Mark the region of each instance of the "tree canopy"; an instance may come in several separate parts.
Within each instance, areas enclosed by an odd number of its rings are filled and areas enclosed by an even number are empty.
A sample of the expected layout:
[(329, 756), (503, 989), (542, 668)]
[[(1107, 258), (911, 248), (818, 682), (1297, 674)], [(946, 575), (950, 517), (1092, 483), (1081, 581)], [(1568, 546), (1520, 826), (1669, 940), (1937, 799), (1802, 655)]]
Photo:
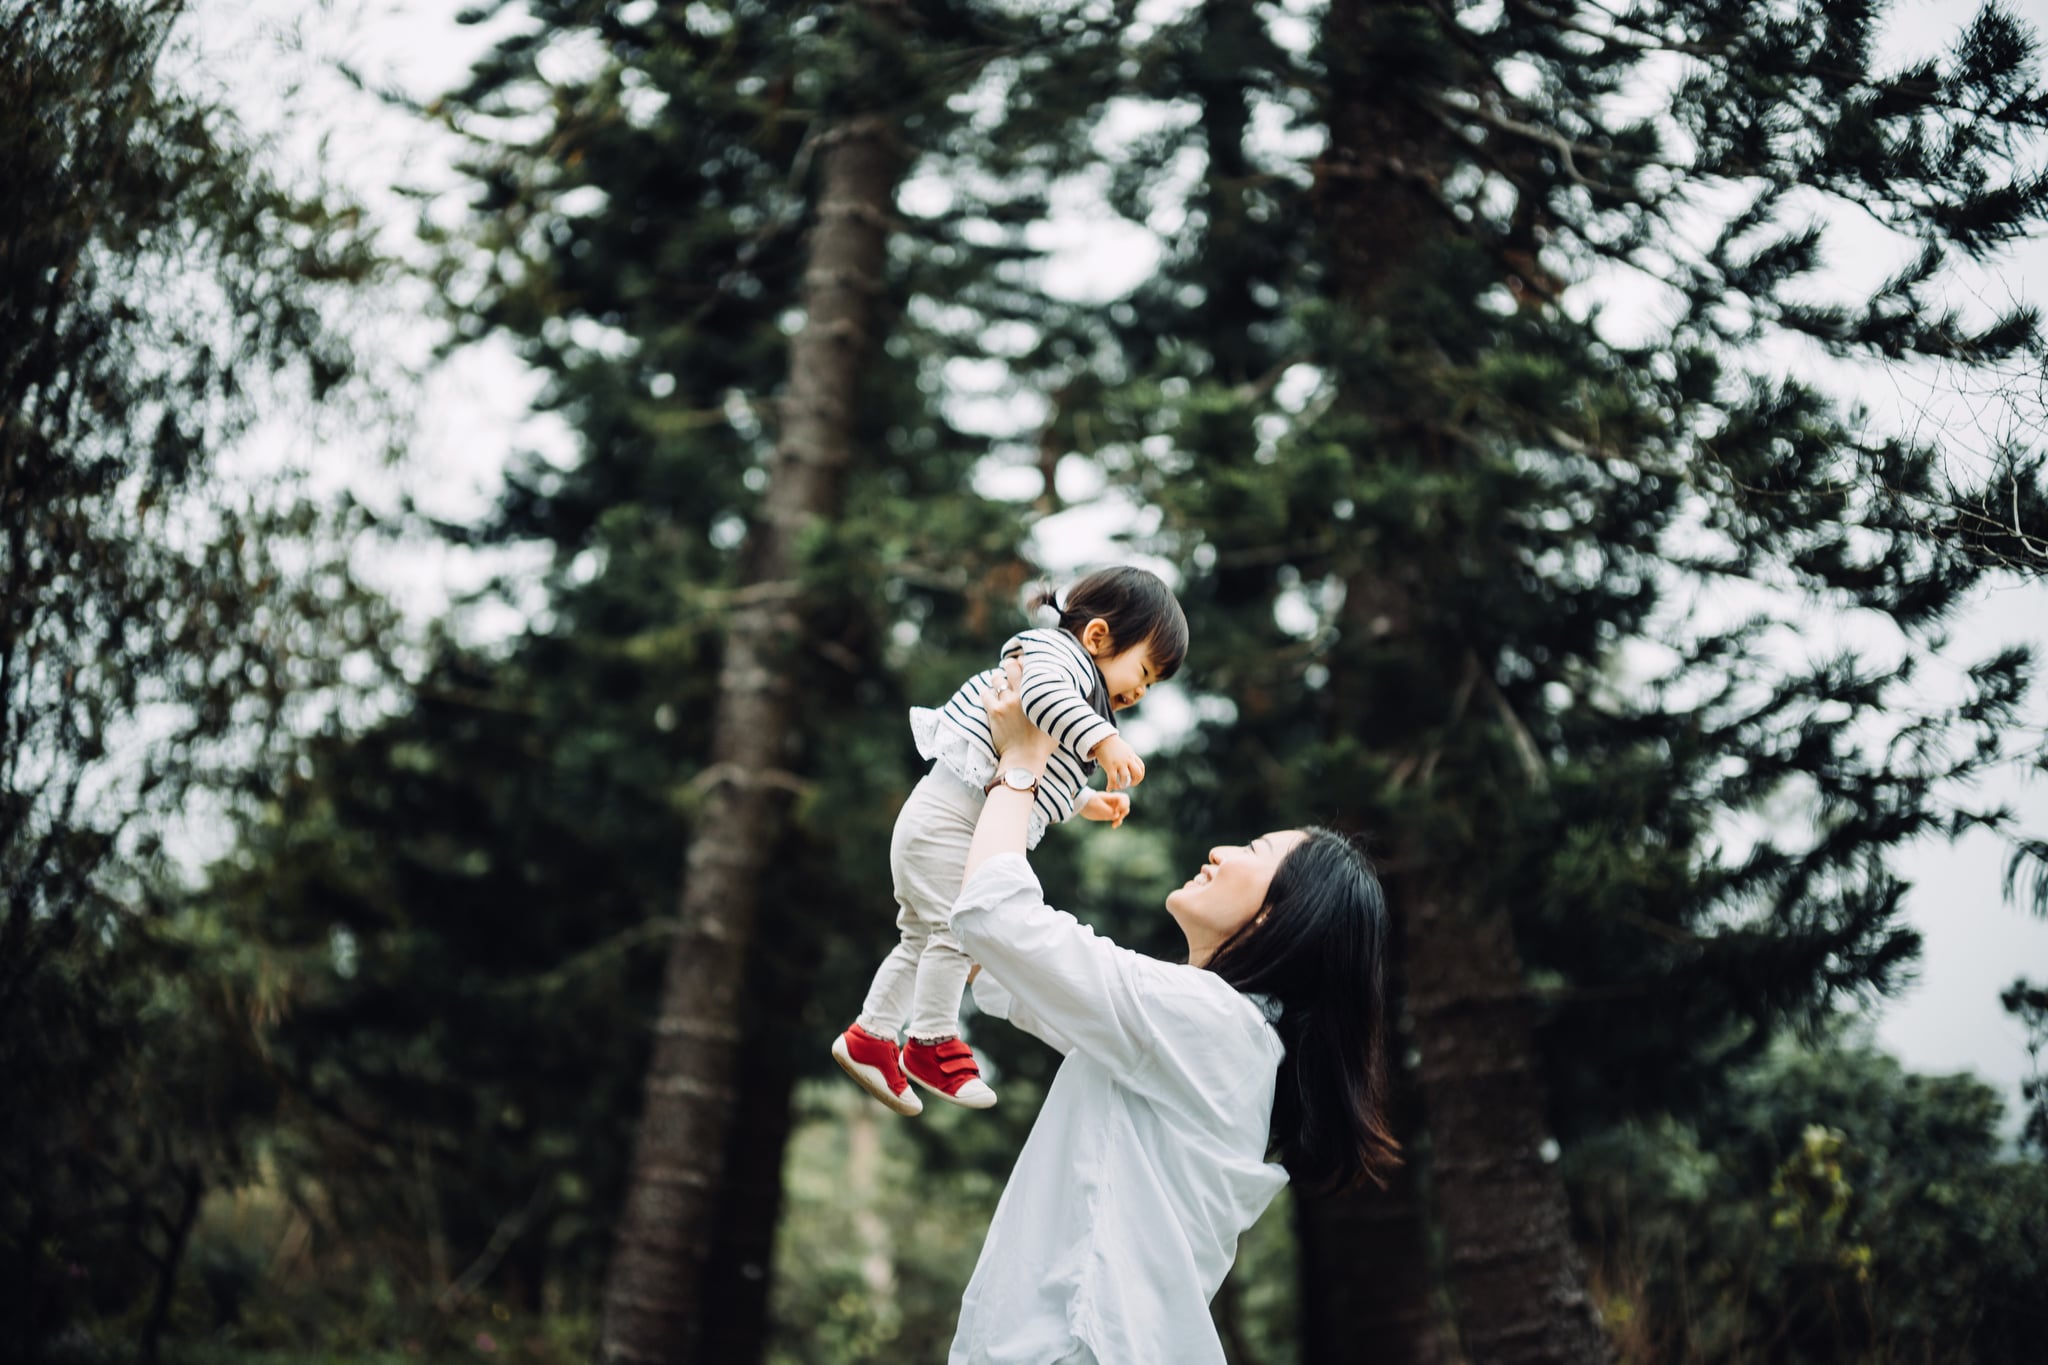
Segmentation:
[[(2048, 527), (2040, 450), (1892, 431), (1831, 388), (1828, 366), (1940, 363), (1962, 376), (2039, 368), (2040, 318), (2026, 299), (1982, 317), (1946, 301), (1954, 271), (2038, 233), (2047, 203), (2036, 34), (1991, 4), (1941, 52), (1883, 60), (1884, 4), (1553, 0), (1318, 5), (503, 1), (466, 17), (520, 16), (460, 87), (418, 109), (464, 145), (465, 221), (422, 222), (450, 346), (509, 341), (575, 438), (573, 455), (519, 454), (489, 515), (435, 532), (464, 544), (542, 546), (541, 611), (489, 647), (437, 633), (370, 724), (316, 726), (304, 709), (389, 622), (332, 557), (329, 514), (291, 498), (235, 504), (216, 474), (275, 377), (331, 398), (356, 365), (319, 301), (380, 269), (352, 212), (282, 190), (215, 111), (155, 74), (179, 9), (105, 2), (9, 18), (5, 244), (0, 409), (8, 567), (0, 1020), (8, 1085), (43, 1102), (0, 1121), (9, 1174), (0, 1247), (37, 1325), (426, 1353), (586, 1354), (611, 1291), (657, 1307), (673, 1355), (710, 1361), (916, 1358), (942, 1349), (978, 1240), (907, 1193), (984, 1218), (1057, 1058), (971, 1023), (1007, 1097), (990, 1115), (878, 1127), (835, 1089), (825, 1051), (888, 937), (889, 823), (917, 775), (903, 717), (990, 660), (1087, 487), (1123, 509), (1112, 546), (1174, 576), (1194, 634), (1173, 726), (1124, 830), (1055, 831), (1036, 857), (1120, 943), (1171, 952), (1158, 898), (1210, 844), (1289, 824), (1331, 821), (1366, 834), (1396, 910), (1404, 1179), (1384, 1195), (1296, 1201), (1257, 1231), (1215, 1309), (1232, 1361), (1337, 1361), (1372, 1339), (1395, 1361), (2023, 1359), (2039, 1297), (2039, 1112), (2016, 1156), (1982, 1086), (1906, 1075), (1838, 1028), (1903, 983), (1918, 953), (1897, 858), (1914, 841), (1988, 828), (2011, 840), (2015, 891), (2038, 885), (2039, 834), (1970, 799), (1974, 776), (2037, 758), (2034, 658), (1951, 659), (1944, 626), (2001, 574), (2038, 573)], [(1078, 200), (1157, 236), (1159, 260), (1127, 293), (1097, 303), (1058, 286), (1045, 227)], [(221, 790), (235, 842), (195, 888), (164, 875), (150, 830), (188, 794)], [(694, 1133), (705, 1198), (660, 1208), (654, 1254), (622, 1281), (614, 1238), (675, 1172), (674, 1133)], [(1877, 224), (1893, 257), (1867, 290), (1835, 270), (1844, 219)], [(275, 1219), (268, 1261), (232, 1228), (227, 1190)], [(726, 859), (754, 908), (704, 936)], [(1962, 691), (1929, 702), (1924, 679), (1960, 662)], [(1833, 617), (1860, 623), (1824, 650), (1802, 637)], [(2016, 984), (2006, 1007), (2038, 1026), (2038, 988)], [(832, 466), (819, 495), (793, 496), (807, 461)], [(740, 762), (730, 732), (770, 718)], [(847, 180), (860, 139), (884, 159)]]

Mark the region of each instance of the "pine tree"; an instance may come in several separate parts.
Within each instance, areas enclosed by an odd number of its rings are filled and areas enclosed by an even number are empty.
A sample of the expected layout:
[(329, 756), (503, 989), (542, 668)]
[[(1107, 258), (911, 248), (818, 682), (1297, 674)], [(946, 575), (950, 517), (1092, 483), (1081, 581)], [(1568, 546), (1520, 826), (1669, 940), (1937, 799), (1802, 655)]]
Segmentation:
[(282, 401), (339, 397), (358, 363), (326, 318), (336, 294), (373, 279), (379, 266), (348, 206), (284, 188), (218, 102), (179, 87), (162, 56), (182, 35), (183, 5), (85, 0), (69, 6), (0, 4), (0, 520), (0, 1090), (0, 1312), (10, 1347), (37, 1356), (60, 1329), (126, 1324), (121, 1349), (154, 1360), (201, 1196), (249, 1169), (252, 1130), (276, 1103), (236, 990), (233, 951), (179, 912), (165, 834), (184, 814), (250, 801), (270, 787), (296, 709), (333, 696), (343, 656), (376, 646), (390, 615), (356, 585), (331, 546), (361, 521), (318, 505), (289, 482), (229, 485), (220, 476), (239, 436)]
[[(653, 1008), (664, 926), (645, 914), (673, 874), (668, 735), (647, 722), (641, 679), (608, 695), (593, 685), (593, 671), (620, 685), (628, 672), (600, 639), (586, 652), (543, 636), (505, 660), (444, 646), (411, 690), (406, 710), (361, 733), (335, 733), (303, 744), (294, 770), (196, 898), (255, 958), (250, 974), (273, 983), (262, 1034), (270, 1069), (287, 1095), (270, 1140), (276, 1175), (336, 1248), (374, 1249), (374, 1266), (399, 1294), (398, 1320), (412, 1336), (431, 1336), (442, 1311), (458, 1314), (485, 1285), (494, 1300), (537, 1313), (552, 1296), (566, 1314), (590, 1313), (623, 1180), (633, 1106), (646, 1055), (640, 1025)], [(361, 1300), (364, 1256), (325, 1275), (336, 1301)]]
[[(724, 638), (707, 799), (692, 832), (677, 933), (671, 952), (616, 1255), (608, 1278), (602, 1356), (609, 1360), (682, 1360), (696, 1355), (692, 1329), (706, 1314), (701, 1298), (739, 1073), (746, 1067), (739, 1009), (761, 875), (779, 835), (783, 799), (798, 781), (784, 765), (793, 744), (798, 678), (786, 659), (815, 628), (797, 577), (807, 538), (839, 515), (860, 382), (879, 354), (888, 223), (904, 161), (898, 129), (884, 102), (885, 75), (872, 69), (814, 136), (819, 186), (798, 304), (804, 319), (791, 341), (787, 391), (778, 408), (780, 434)], [(855, 33), (856, 46), (881, 45), (884, 35)]]
[[(1806, 383), (1757, 369), (1761, 341), (1793, 334), (1840, 358), (1937, 357), (1968, 366), (2039, 354), (2031, 308), (1970, 327), (1935, 301), (1944, 262), (1994, 251), (2040, 222), (2043, 184), (2011, 168), (2045, 113), (2027, 72), (2033, 39), (1996, 8), (1979, 15), (1946, 61), (1873, 71), (1874, 7), (1705, 5), (1472, 7), (1333, 3), (1305, 62), (1246, 43), (1244, 88), (1281, 119), (1325, 130), (1301, 237), (1301, 171), (1269, 166), (1255, 191), (1274, 250), (1254, 267), (1224, 213), (1195, 215), (1164, 280), (1134, 296), (1129, 354), (1160, 387), (1119, 412), (1138, 483), (1168, 514), (1159, 545), (1187, 563), (1195, 678), (1231, 706), (1170, 766), (1176, 823), (1200, 841), (1333, 816), (1372, 831), (1402, 927), (1403, 1036), (1415, 1059), (1405, 1131), (1419, 1184), (1303, 1210), (1304, 1355), (1329, 1360), (1396, 1331), (1403, 1358), (1433, 1358), (1429, 1281), (1409, 1280), (1406, 1306), (1380, 1296), (1388, 1256), (1435, 1263), (1464, 1353), (1474, 1360), (1597, 1358), (1604, 1349), (1571, 1263), (1570, 1223), (1551, 1153), (1614, 1115), (1693, 1103), (1775, 1032), (1892, 985), (1914, 948), (1884, 856), (1906, 840), (2000, 818), (1954, 805), (1948, 780), (1999, 760), (2029, 669), (2016, 651), (1981, 663), (1962, 702), (1929, 716), (1892, 714), (1946, 614), (2041, 521), (2039, 459), (2006, 451), (1984, 486), (1948, 486), (1939, 450), (1886, 436)], [(1893, 622), (1906, 636), (1902, 664), (1846, 657), (1785, 665), (1767, 620), (1674, 629), (1680, 602), (1725, 578)], [(1814, 302), (1825, 234), (1801, 217), (1816, 192), (1877, 214), (1920, 248), (1870, 301)], [(1676, 321), (1638, 342), (1616, 342), (1559, 298), (1569, 283), (1617, 266), (1658, 279)], [(1263, 331), (1203, 327), (1202, 302), (1269, 290), (1289, 302)], [(1680, 63), (1664, 118), (1631, 116), (1617, 98), (1658, 54)], [(1686, 247), (1694, 194), (1740, 186), (1743, 202), (1712, 241)], [(1286, 403), (1245, 377), (1299, 363), (1314, 387)], [(2003, 543), (1971, 518), (1994, 486), (2016, 491)], [(1235, 121), (1206, 113), (1181, 140), (1147, 149), (1154, 165)], [(1180, 31), (1189, 46), (1229, 9), (1208, 5)], [(1227, 153), (1210, 148), (1207, 196), (1229, 186)], [(1640, 675), (1647, 641), (1671, 648), (1655, 679)], [(1266, 343), (1255, 365), (1229, 358), (1247, 333)], [(1125, 199), (1149, 208), (1142, 175)]]
[[(604, 1229), (623, 1198), (632, 1104), (656, 1011), (655, 953), (670, 942), (677, 851), (722, 799), (713, 735), (728, 624), (751, 599), (777, 617), (769, 645), (801, 704), (770, 775), (788, 819), (756, 877), (752, 949), (723, 959), (748, 987), (712, 1025), (747, 1061), (712, 1130), (724, 1172), (694, 1234), (711, 1245), (701, 1281), (660, 1287), (694, 1302), (700, 1358), (743, 1361), (761, 1354), (791, 1084), (828, 1063), (823, 1048), (888, 940), (888, 824), (915, 777), (903, 709), (944, 694), (1015, 627), (1017, 512), (962, 493), (986, 440), (954, 429), (937, 399), (941, 366), (977, 352), (989, 318), (1044, 318), (1058, 310), (1002, 268), (1033, 253), (1018, 239), (1043, 213), (1045, 185), (1077, 156), (1062, 132), (1103, 87), (1085, 52), (1113, 53), (1094, 27), (946, 5), (868, 17), (856, 7), (697, 6), (628, 16), (605, 4), (529, 5), (536, 27), (496, 48), (468, 83), (429, 111), (474, 138), (475, 222), (448, 239), (443, 280), (459, 338), (504, 333), (551, 378), (541, 404), (570, 422), (581, 448), (566, 469), (536, 456), (514, 465), (502, 503), (485, 525), (440, 529), (468, 543), (547, 543), (546, 610), (500, 652), (443, 648), (390, 723), (322, 747), (220, 885), (302, 983), (271, 1043), (310, 1110), (293, 1135), (295, 1172), (351, 1191), (355, 1238), (399, 1246), (408, 1299), (456, 1303), (473, 1270), (525, 1303), (593, 1307)], [(832, 124), (867, 100), (891, 114), (891, 151), (1015, 170), (923, 218), (892, 208), (830, 217), (892, 234), (868, 329), (887, 350), (862, 369), (856, 401), (832, 406), (846, 454), (836, 516), (801, 535), (777, 593), (747, 588), (778, 450), (777, 397), (793, 363), (785, 322), (833, 271), (809, 271)], [(947, 95), (1000, 64), (1019, 100), (995, 118), (949, 107)], [(1061, 335), (1017, 368), (1070, 366)], [(692, 991), (674, 1009), (707, 1010)], [(803, 630), (781, 624), (802, 602)]]

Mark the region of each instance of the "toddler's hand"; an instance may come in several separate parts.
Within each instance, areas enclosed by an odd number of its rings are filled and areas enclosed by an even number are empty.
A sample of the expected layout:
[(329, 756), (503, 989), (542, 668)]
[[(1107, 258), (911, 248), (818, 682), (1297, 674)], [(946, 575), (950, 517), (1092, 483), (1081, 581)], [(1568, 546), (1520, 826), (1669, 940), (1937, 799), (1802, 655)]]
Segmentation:
[(1118, 828), (1127, 816), (1132, 805), (1128, 794), (1091, 791), (1089, 798), (1079, 812), (1084, 819), (1111, 823), (1113, 828)]
[(1145, 776), (1145, 764), (1133, 748), (1119, 736), (1110, 736), (1097, 746), (1091, 757), (1103, 767), (1111, 792), (1141, 784)]

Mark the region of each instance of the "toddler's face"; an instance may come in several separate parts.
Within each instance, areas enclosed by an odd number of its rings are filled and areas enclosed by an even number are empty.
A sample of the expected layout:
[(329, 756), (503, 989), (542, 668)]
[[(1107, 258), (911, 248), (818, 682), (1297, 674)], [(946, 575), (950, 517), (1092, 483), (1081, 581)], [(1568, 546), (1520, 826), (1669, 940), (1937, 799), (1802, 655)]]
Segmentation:
[(1113, 710), (1120, 711), (1136, 704), (1156, 679), (1157, 674), (1145, 645), (1137, 645), (1109, 657), (1097, 656), (1097, 662), (1103, 674)]

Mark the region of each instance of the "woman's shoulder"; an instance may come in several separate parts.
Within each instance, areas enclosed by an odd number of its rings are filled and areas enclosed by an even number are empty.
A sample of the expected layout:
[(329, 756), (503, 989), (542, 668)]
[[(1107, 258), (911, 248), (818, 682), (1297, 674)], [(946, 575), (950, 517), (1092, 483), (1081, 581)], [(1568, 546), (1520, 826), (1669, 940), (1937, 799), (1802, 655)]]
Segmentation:
[(1161, 1008), (1176, 1015), (1188, 1023), (1204, 1025), (1221, 1038), (1238, 1040), (1262, 1047), (1269, 1042), (1277, 1044), (1279, 1038), (1273, 1026), (1274, 1016), (1266, 998), (1244, 993), (1213, 972), (1188, 964), (1174, 964), (1151, 959), (1157, 969), (1149, 974), (1152, 991)]
[(1155, 1076), (1177, 1078), (1158, 1093), (1177, 1096), (1202, 1116), (1235, 1109), (1247, 1090), (1269, 1085), (1286, 1050), (1257, 1000), (1241, 992), (1213, 973), (1193, 966), (1160, 963), (1162, 971), (1156, 975), (1151, 1009), (1157, 1041), (1150, 1063)]

